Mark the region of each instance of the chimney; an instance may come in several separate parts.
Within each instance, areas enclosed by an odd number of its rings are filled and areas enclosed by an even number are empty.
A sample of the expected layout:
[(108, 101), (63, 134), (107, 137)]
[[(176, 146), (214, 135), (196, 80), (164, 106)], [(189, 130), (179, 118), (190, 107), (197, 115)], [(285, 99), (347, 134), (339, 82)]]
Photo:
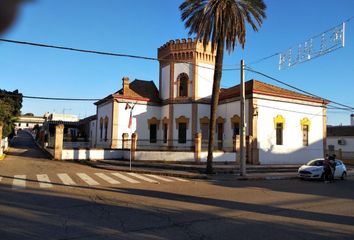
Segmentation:
[(128, 92), (129, 88), (129, 78), (127, 77), (123, 77), (122, 81), (123, 89), (123, 94), (126, 94)]

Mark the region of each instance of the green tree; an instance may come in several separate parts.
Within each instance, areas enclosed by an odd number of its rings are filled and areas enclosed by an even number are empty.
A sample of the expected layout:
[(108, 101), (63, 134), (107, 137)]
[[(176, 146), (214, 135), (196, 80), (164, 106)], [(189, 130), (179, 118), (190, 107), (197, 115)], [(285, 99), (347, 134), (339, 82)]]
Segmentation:
[(263, 0), (186, 0), (180, 6), (182, 22), (185, 21), (185, 27), (189, 29), (189, 35), (196, 35), (196, 39), (202, 41), (205, 49), (210, 41), (213, 52), (216, 48), (216, 57), (214, 73), (210, 115), (208, 152), (206, 173), (213, 173), (213, 153), (216, 113), (219, 100), (220, 80), (221, 82), (224, 51), (225, 44), (229, 54), (232, 53), (237, 42), (244, 48), (246, 40), (246, 23), (250, 24), (254, 32), (258, 30), (266, 16), (265, 12), (266, 6)]
[(13, 134), (14, 127), (14, 123), (17, 119), (17, 117), (21, 114), (22, 102), (22, 94), (19, 93), (18, 90), (14, 91), (15, 92), (10, 92), (3, 90), (0, 89), (0, 120), (3, 124), (3, 135), (4, 137), (9, 136), (12, 132)]

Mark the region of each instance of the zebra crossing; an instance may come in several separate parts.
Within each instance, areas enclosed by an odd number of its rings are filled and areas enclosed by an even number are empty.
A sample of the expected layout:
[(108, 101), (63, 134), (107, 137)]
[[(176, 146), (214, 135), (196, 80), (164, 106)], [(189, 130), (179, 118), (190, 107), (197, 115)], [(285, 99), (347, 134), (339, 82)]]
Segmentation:
[(0, 176), (0, 183), (7, 181), (8, 185), (12, 183), (12, 189), (17, 190), (25, 189), (28, 185), (27, 183), (36, 184), (41, 188), (48, 189), (52, 188), (57, 185), (74, 186), (80, 186), (84, 185), (88, 186), (111, 185), (134, 184), (148, 183), (153, 184), (161, 183), (184, 182), (189, 182), (189, 180), (181, 178), (175, 177), (160, 176), (151, 174), (141, 174), (129, 172), (124, 173), (120, 172), (103, 173), (101, 172), (93, 173), (90, 175), (86, 173), (78, 172), (80, 173), (59, 173), (50, 175), (46, 174), (36, 174), (35, 178), (31, 178), (27, 175), (14, 175), (13, 177), (5, 176)]

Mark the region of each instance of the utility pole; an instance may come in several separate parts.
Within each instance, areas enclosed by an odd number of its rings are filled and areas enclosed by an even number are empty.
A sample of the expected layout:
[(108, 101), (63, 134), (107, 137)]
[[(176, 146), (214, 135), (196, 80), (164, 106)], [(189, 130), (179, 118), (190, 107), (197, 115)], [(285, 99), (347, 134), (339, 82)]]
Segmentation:
[(246, 155), (245, 157), (246, 150), (245, 141), (246, 143), (245, 118), (245, 92), (244, 71), (244, 60), (241, 60), (241, 66), (240, 87), (240, 129), (241, 127), (240, 136), (240, 175), (242, 176), (246, 176)]

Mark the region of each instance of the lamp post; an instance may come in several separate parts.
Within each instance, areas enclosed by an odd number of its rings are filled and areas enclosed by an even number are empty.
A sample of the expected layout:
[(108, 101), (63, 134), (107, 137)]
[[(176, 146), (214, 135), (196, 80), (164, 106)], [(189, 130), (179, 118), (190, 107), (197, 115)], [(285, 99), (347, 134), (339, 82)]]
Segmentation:
[(240, 87), (240, 125), (241, 130), (240, 133), (240, 175), (242, 176), (246, 176), (246, 157), (245, 155), (246, 151), (245, 141), (246, 143), (245, 118), (245, 93), (244, 72), (244, 60), (241, 60), (241, 64)]

